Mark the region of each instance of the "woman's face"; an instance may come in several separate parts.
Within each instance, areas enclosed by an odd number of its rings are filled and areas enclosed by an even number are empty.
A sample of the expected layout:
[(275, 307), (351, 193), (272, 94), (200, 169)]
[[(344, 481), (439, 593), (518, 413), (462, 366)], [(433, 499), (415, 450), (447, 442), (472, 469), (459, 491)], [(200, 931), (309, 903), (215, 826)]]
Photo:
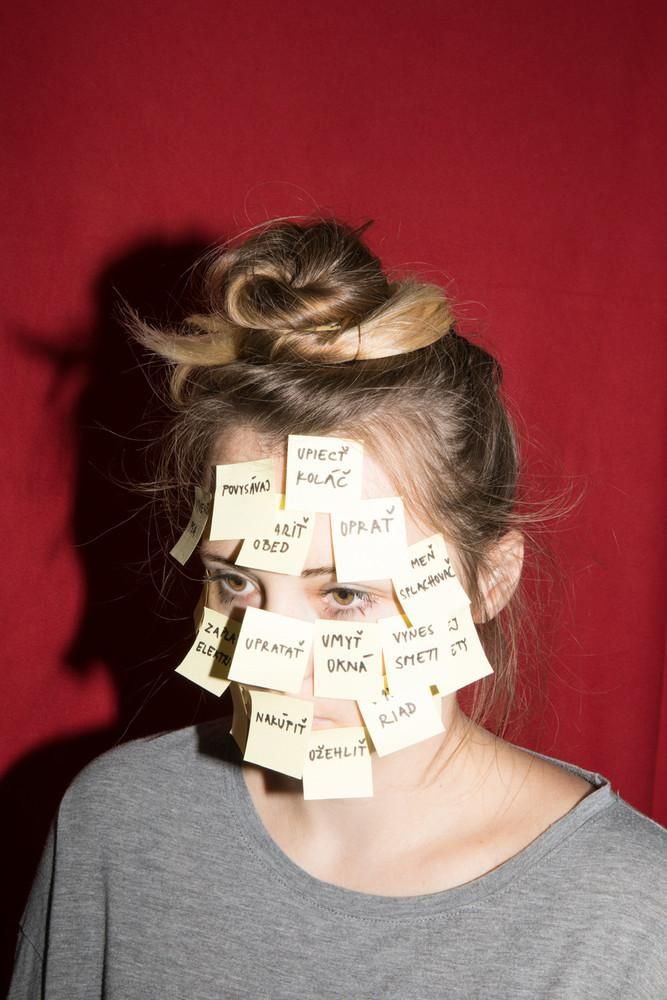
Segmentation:
[[(199, 550), (209, 582), (207, 604), (215, 610), (238, 619), (242, 618), (244, 609), (249, 606), (308, 621), (323, 619), (372, 622), (401, 613), (390, 579), (360, 582), (336, 580), (334, 558), (328, 515), (317, 514), (314, 534), (304, 569), (300, 577), (247, 568), (235, 562), (243, 540), (205, 541)], [(245, 462), (265, 457), (274, 457), (277, 482), (284, 481), (285, 457), (268, 452), (257, 435), (249, 429), (240, 428), (218, 442), (210, 459), (213, 464)], [(354, 701), (313, 698), (313, 667), (311, 659), (299, 697), (316, 701), (314, 726), (359, 725), (362, 721)], [(366, 452), (364, 457), (363, 498), (395, 496), (396, 489), (383, 467)], [(408, 545), (429, 536), (434, 530), (418, 525), (406, 508), (406, 524)]]

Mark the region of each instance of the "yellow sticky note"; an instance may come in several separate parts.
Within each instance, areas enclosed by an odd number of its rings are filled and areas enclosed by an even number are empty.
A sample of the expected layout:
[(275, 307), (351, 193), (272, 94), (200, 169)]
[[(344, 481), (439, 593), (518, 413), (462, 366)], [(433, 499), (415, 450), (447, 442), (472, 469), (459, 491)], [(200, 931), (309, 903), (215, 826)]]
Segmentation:
[(243, 760), (301, 779), (313, 715), (313, 702), (268, 692), (252, 691), (250, 720)]
[(202, 536), (209, 514), (211, 498), (210, 494), (196, 486), (195, 491), (195, 499), (190, 519), (180, 538), (170, 551), (170, 555), (182, 565), (187, 562)]
[(370, 700), (379, 697), (384, 687), (380, 632), (377, 624), (359, 622), (318, 619), (315, 623), (313, 650), (314, 666), (314, 692), (317, 697), (356, 700)]
[(255, 686), (289, 692), (298, 692), (302, 685), (312, 646), (314, 624), (249, 606), (245, 611), (233, 661), (228, 679)]
[(250, 706), (250, 697), (248, 692), (242, 685), (232, 682), (230, 686), (233, 709), (232, 723), (230, 732), (242, 754), (246, 747), (249, 724)]
[(204, 606), (201, 621), (193, 645), (180, 665), (176, 668), (176, 672), (186, 677), (206, 690), (218, 696), (222, 695), (229, 685), (229, 672), (240, 629), (241, 623)]
[(305, 800), (373, 797), (371, 754), (363, 726), (311, 731), (303, 769), (303, 790)]
[(379, 620), (378, 624), (380, 629), (388, 689), (391, 694), (397, 694), (420, 685), (431, 686), (440, 680), (447, 655), (446, 641), (442, 627), (430, 622), (412, 627), (405, 617), (399, 615)]
[(210, 536), (212, 540), (245, 538), (254, 532), (257, 522), (271, 516), (275, 509), (276, 503), (275, 476), (273, 458), (268, 458), (247, 462), (217, 465), (213, 509)]
[(255, 525), (252, 535), (246, 536), (236, 561), (239, 565), (273, 572), (299, 576), (303, 570), (312, 539), (315, 525), (315, 513), (281, 510), (277, 504), (272, 516), (264, 523)]
[(409, 562), (407, 570), (393, 575), (394, 587), (402, 607), (413, 625), (419, 624), (423, 621), (442, 620), (449, 609), (456, 609), (470, 602), (454, 570), (443, 535), (437, 534), (408, 547)]
[(439, 700), (432, 695), (428, 687), (416, 687), (395, 696), (386, 694), (376, 701), (359, 703), (359, 708), (377, 753), (381, 757), (427, 739), (444, 731)]
[(440, 676), (436, 683), (440, 695), (448, 694), (494, 672), (486, 656), (471, 614), (470, 605), (448, 613), (446, 625), (446, 641), (447, 655)]
[(328, 513), (361, 498), (362, 484), (363, 448), (359, 442), (343, 438), (300, 435), (288, 435), (286, 485), (286, 505), (288, 509), (303, 510)]
[(403, 501), (398, 497), (364, 500), (331, 515), (332, 534), (337, 579), (342, 582), (389, 579), (409, 567)]

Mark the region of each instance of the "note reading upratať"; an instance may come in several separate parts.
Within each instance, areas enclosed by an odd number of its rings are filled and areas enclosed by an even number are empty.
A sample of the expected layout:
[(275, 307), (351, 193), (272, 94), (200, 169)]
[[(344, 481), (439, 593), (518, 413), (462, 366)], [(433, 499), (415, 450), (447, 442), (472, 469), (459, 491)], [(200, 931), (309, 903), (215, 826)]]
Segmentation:
[(444, 662), (444, 667), (436, 683), (440, 695), (449, 694), (473, 682), (491, 674), (493, 670), (486, 656), (471, 614), (470, 605), (465, 606), (447, 614), (445, 628), (445, 639), (447, 655)]
[(250, 694), (250, 720), (243, 760), (301, 779), (313, 715), (313, 702), (270, 692), (252, 690)]
[(384, 687), (380, 632), (377, 623), (317, 619), (315, 623), (313, 648), (314, 668), (314, 692), (316, 697), (356, 700), (371, 700), (381, 695)]
[(301, 688), (311, 652), (314, 628), (313, 623), (252, 607), (246, 607), (233, 661), (228, 679), (250, 685), (298, 694)]
[(454, 568), (443, 535), (437, 534), (411, 545), (408, 550), (409, 558), (407, 568), (393, 575), (393, 583), (402, 608), (413, 625), (443, 618), (447, 610), (460, 607), (469, 601)]
[(363, 459), (363, 446), (357, 441), (333, 437), (298, 435), (288, 435), (286, 481), (286, 508), (326, 513), (330, 512), (361, 498)]
[(331, 515), (332, 535), (337, 581), (349, 583), (372, 580), (384, 580), (406, 570), (409, 565), (403, 502), (400, 497), (388, 497), (363, 500)]
[(182, 565), (187, 562), (198, 543), (202, 535), (208, 519), (210, 509), (211, 495), (199, 487), (195, 487), (195, 498), (191, 515), (187, 525), (179, 539), (170, 551), (170, 555)]
[[(238, 565), (272, 572), (299, 576), (304, 567), (314, 532), (316, 515), (312, 512), (285, 511), (278, 503), (275, 510), (269, 519), (256, 525), (252, 535), (246, 536), (236, 560)], [(283, 499), (278, 495), (278, 502)]]
[(238, 621), (205, 606), (192, 647), (175, 671), (216, 696), (222, 695), (229, 685), (229, 672), (241, 625)]
[(391, 694), (398, 694), (402, 691), (411, 689), (417, 686), (428, 686), (437, 684), (443, 675), (447, 654), (446, 638), (443, 628), (432, 621), (413, 627), (404, 616), (400, 615), (378, 620), (380, 631), (388, 689)]
[(372, 797), (373, 792), (371, 756), (364, 727), (353, 727), (312, 730), (309, 736), (308, 747), (303, 766), (303, 791), (305, 800)]
[(371, 702), (359, 702), (359, 708), (377, 754), (381, 757), (407, 747), (444, 732), (439, 699), (433, 696), (428, 687), (418, 686), (409, 691), (404, 691), (394, 697), (386, 693), (378, 700)]
[(232, 539), (241, 539), (253, 534), (257, 523), (271, 517), (276, 508), (276, 496), (274, 463), (272, 457), (248, 462), (216, 465), (214, 499), (210, 535), (211, 540)]

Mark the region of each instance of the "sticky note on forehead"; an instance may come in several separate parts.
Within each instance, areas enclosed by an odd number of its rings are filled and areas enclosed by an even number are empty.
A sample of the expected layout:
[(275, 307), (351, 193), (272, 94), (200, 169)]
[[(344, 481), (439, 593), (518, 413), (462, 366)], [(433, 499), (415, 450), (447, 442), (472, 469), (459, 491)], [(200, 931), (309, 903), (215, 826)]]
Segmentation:
[(360, 498), (362, 490), (363, 446), (358, 442), (343, 438), (299, 435), (288, 435), (286, 482), (286, 508), (291, 509), (312, 511), (325, 513), (333, 511)]
[(373, 793), (372, 770), (370, 751), (363, 727), (350, 727), (311, 731), (303, 767), (303, 787), (305, 800), (371, 797)]
[(455, 609), (470, 602), (457, 576), (442, 535), (436, 534), (408, 547), (409, 560), (407, 568), (393, 576), (393, 583), (401, 605), (413, 625), (425, 621), (441, 619), (448, 609)]
[(447, 646), (442, 627), (431, 622), (426, 622), (414, 627), (402, 616), (394, 616), (378, 621), (381, 634), (388, 689), (392, 695), (420, 686), (436, 685), (443, 674), (444, 666), (447, 655)]
[(317, 697), (356, 700), (370, 700), (380, 696), (384, 686), (380, 632), (377, 623), (350, 622), (320, 619), (315, 622), (313, 653), (314, 663), (314, 692)]
[(315, 514), (311, 512), (285, 511), (276, 502), (276, 509), (270, 518), (255, 525), (251, 536), (246, 537), (236, 560), (239, 565), (273, 572), (299, 576), (303, 570), (313, 536), (315, 525)]
[(180, 538), (170, 551), (170, 555), (182, 565), (187, 562), (202, 536), (209, 514), (211, 498), (210, 494), (196, 486), (194, 505), (189, 521)]
[(275, 473), (273, 459), (267, 458), (249, 462), (216, 465), (215, 488), (210, 536), (212, 540), (244, 538), (254, 533), (258, 521), (271, 516), (276, 507)]
[(404, 573), (409, 565), (403, 502), (399, 497), (363, 500), (331, 515), (331, 524), (337, 579), (342, 582), (389, 579), (397, 573)]
[(386, 695), (373, 702), (359, 702), (359, 708), (377, 753), (381, 757), (420, 742), (444, 731), (439, 702), (426, 687), (416, 687), (395, 696)]
[(245, 611), (233, 661), (229, 674), (229, 679), (255, 686), (289, 692), (298, 692), (302, 685), (312, 646), (314, 624), (249, 606)]
[(200, 623), (193, 645), (180, 665), (175, 671), (216, 696), (222, 695), (229, 685), (229, 672), (240, 629), (240, 623), (204, 606)]
[(250, 720), (244, 753), (244, 760), (296, 778), (301, 778), (307, 749), (313, 714), (313, 702), (267, 692), (251, 691), (251, 701)]
[(453, 692), (473, 682), (491, 674), (493, 670), (487, 658), (472, 617), (469, 605), (448, 613), (445, 628), (446, 657), (439, 677), (436, 682), (439, 693), (445, 695)]

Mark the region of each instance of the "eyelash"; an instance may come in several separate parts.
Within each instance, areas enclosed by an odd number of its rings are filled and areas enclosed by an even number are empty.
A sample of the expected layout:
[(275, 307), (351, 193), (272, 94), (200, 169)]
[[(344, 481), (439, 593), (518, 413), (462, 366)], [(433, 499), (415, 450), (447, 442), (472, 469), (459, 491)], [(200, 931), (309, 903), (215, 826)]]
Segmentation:
[[(348, 606), (340, 606), (334, 607), (333, 618), (342, 619), (348, 618), (357, 613), (361, 613), (363, 617), (371, 608), (377, 604), (378, 598), (372, 593), (349, 586), (339, 586), (322, 589), (319, 593), (321, 597), (325, 598), (332, 594), (342, 591), (352, 595), (360, 604)], [(204, 582), (217, 584), (219, 597), (223, 604), (230, 604), (237, 597), (247, 596), (246, 591), (238, 592), (226, 588), (226, 579), (242, 580), (246, 583), (255, 586), (254, 582), (239, 574), (231, 573), (217, 572), (215, 573), (207, 573), (204, 578)]]

